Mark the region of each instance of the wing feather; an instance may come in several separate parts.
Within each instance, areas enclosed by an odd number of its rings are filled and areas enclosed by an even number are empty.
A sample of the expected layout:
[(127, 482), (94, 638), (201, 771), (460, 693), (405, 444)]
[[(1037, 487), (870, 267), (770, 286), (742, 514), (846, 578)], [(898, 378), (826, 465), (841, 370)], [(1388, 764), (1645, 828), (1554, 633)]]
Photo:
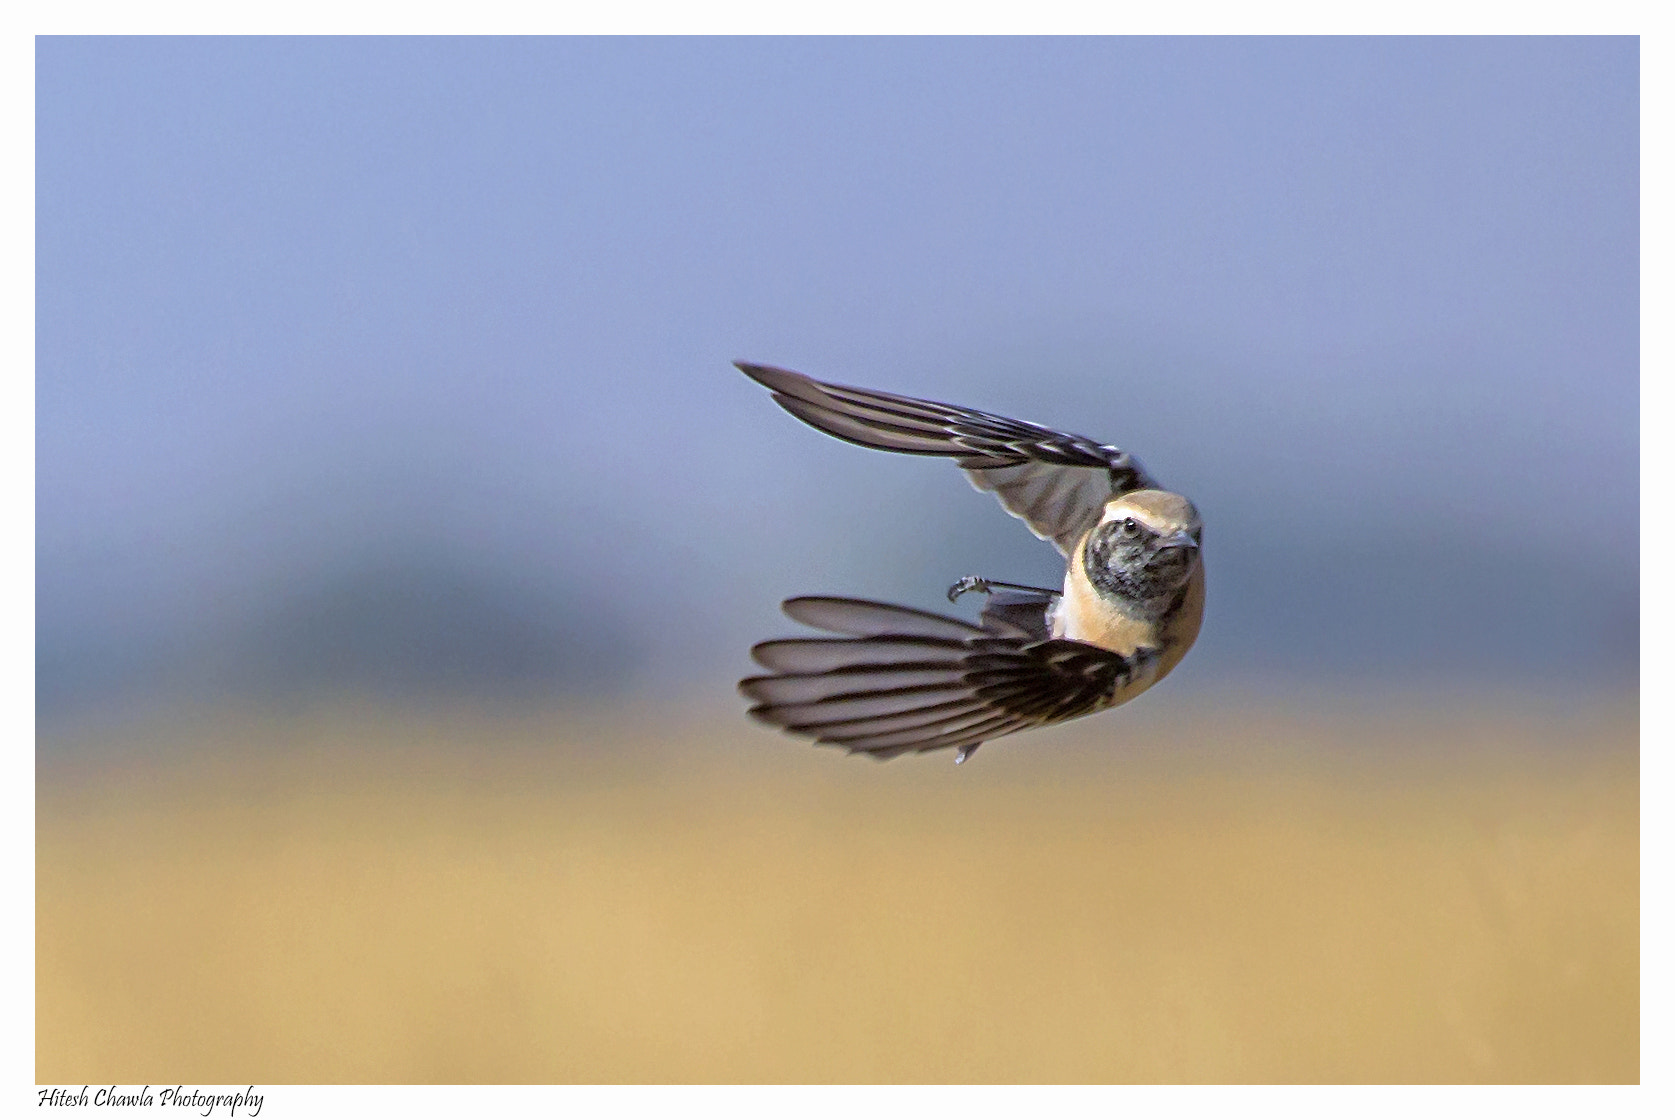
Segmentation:
[(841, 722), (890, 717), (915, 712), (940, 710), (948, 706), (971, 703), (970, 687), (961, 682), (943, 689), (923, 689), (917, 694), (886, 690), (845, 694), (833, 690), (813, 698), (782, 702), (760, 701), (774, 710), (775, 719), (781, 724), (811, 725), (828, 721)]
[(922, 666), (950, 662), (965, 650), (963, 643), (947, 639), (929, 639), (908, 635), (889, 635), (869, 638), (810, 638), (782, 639), (760, 643), (752, 649), (752, 657), (765, 668), (784, 674), (806, 674), (827, 672), (853, 665), (862, 657), (868, 665)]
[(866, 600), (826, 596), (801, 596), (783, 602), (782, 609), (787, 616), (806, 625), (831, 632), (859, 637), (868, 637), (891, 634), (931, 638), (950, 638), (956, 641), (986, 633), (982, 628), (956, 619), (910, 608)]
[(1106, 500), (1114, 494), (1156, 486), (1139, 461), (1121, 449), (1079, 436), (981, 411), (882, 392), (821, 382), (792, 371), (740, 361), (737, 368), (772, 391), (777, 403), (806, 423), (840, 439), (874, 449), (954, 458), (975, 488), (994, 493), (1004, 509), (1024, 521), (1037, 536), (1052, 541), (1066, 556), (1085, 530), (1096, 523)]
[(768, 706), (786, 703), (813, 703), (824, 700), (838, 700), (889, 693), (896, 695), (917, 695), (926, 691), (961, 691), (969, 688), (957, 664), (932, 667), (886, 665), (882, 666), (851, 666), (828, 673), (790, 673), (780, 676), (748, 676), (738, 687), (751, 699)]
[(831, 718), (835, 713), (827, 706), (817, 706), (811, 710), (820, 718), (798, 723), (795, 714), (782, 709), (778, 714), (785, 720), (784, 729), (796, 733), (820, 732), (835, 735), (882, 733), (927, 725), (986, 710), (981, 702), (966, 693), (952, 700), (877, 714), (846, 718)]

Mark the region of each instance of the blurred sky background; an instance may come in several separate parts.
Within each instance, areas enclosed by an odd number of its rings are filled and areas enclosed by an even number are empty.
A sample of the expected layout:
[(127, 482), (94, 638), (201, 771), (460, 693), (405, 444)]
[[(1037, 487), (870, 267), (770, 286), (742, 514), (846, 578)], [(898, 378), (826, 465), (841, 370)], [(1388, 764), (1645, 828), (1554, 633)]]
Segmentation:
[(41, 39), (37, 47), (37, 694), (41, 723), (141, 705), (372, 695), (402, 699), (729, 696), (754, 640), (793, 631), (776, 604), (793, 593), (849, 593), (938, 609), (948, 583), (966, 573), (1057, 584), (1059, 559), (945, 463), (862, 451), (806, 429), (728, 365), (735, 357), (1017, 416), (1126, 446), (1204, 513), (1210, 600), (1200, 644), (1167, 685), (1183, 696), (1229, 687), (1502, 689), (1633, 688), (1638, 664), (1638, 42), (1632, 38), (1510, 39)]

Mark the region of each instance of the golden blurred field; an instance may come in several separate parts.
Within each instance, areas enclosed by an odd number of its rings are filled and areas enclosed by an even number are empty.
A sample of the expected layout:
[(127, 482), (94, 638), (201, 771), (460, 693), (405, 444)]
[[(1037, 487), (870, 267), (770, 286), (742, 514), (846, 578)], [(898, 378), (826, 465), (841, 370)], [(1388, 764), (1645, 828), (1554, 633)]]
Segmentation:
[(1144, 706), (988, 747), (957, 770), (946, 753), (881, 765), (797, 744), (727, 713), (419, 714), (345, 708), (279, 717), (203, 716), (42, 744), (37, 813), (37, 1081), (42, 1083), (537, 1082), (1633, 1082), (1639, 1079), (1638, 702), (1628, 699), (1567, 714), (1478, 706), (1395, 716), (1395, 710), (1181, 712)]

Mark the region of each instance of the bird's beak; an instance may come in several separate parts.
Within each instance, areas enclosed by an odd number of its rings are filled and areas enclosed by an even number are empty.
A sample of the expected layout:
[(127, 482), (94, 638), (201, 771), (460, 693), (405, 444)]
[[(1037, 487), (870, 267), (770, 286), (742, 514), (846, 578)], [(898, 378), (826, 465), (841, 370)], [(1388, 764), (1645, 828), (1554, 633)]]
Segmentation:
[(1190, 533), (1183, 530), (1159, 539), (1155, 547), (1158, 552), (1177, 548), (1191, 550), (1196, 550), (1199, 546), (1198, 542)]

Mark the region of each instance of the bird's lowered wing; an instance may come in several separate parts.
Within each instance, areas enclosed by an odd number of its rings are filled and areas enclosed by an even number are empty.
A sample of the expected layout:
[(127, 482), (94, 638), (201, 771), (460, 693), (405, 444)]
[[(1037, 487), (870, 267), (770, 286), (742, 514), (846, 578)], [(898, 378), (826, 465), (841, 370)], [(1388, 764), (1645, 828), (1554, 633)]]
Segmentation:
[(1149, 665), (1145, 651), (1132, 658), (1067, 638), (1040, 640), (1026, 628), (997, 620), (984, 627), (905, 607), (855, 599), (811, 596), (788, 599), (782, 607), (791, 619), (843, 637), (780, 639), (757, 644), (751, 655), (772, 674), (747, 678), (738, 687), (754, 703), (750, 715), (793, 734), (887, 760), (905, 752), (957, 748), (962, 759), (984, 741), (1021, 730), (1098, 711)]
[(868, 448), (954, 458), (977, 489), (993, 492), (1005, 510), (1023, 520), (1037, 536), (1052, 541), (1066, 557), (1081, 534), (1097, 522), (1105, 501), (1114, 494), (1157, 486), (1136, 458), (1120, 449), (1082, 437), (980, 411), (876, 391), (824, 383), (792, 371), (740, 362), (737, 368), (772, 391), (776, 402), (803, 421), (833, 436)]

